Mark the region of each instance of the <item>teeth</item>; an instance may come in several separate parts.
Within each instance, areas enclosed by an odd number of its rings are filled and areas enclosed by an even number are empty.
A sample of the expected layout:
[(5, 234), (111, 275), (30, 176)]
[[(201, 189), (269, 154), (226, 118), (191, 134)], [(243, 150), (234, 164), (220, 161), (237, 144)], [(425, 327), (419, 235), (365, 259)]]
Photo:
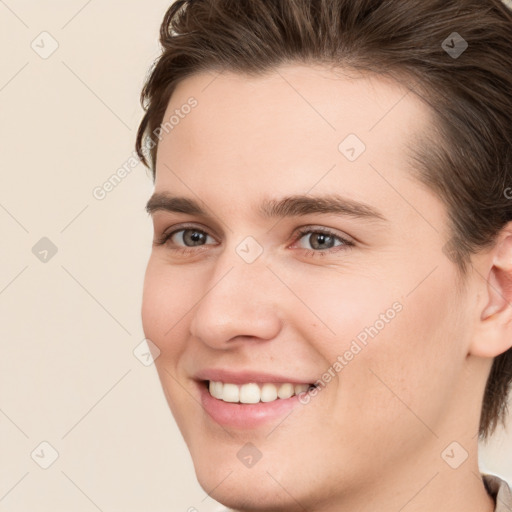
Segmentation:
[(240, 387), (239, 400), (242, 403), (259, 403), (261, 395), (260, 389), (258, 385), (253, 383), (245, 384)]
[(232, 403), (238, 403), (253, 404), (261, 402), (270, 402), (279, 399), (286, 399), (303, 392), (306, 392), (313, 385), (305, 384), (298, 384), (284, 383), (280, 384), (266, 383), (261, 385), (254, 383), (249, 383), (241, 385), (211, 381), (209, 383), (209, 393), (215, 398)]
[(218, 382), (210, 381), (209, 386), (209, 390), (211, 395), (214, 397), (219, 399), (222, 398), (223, 385), (222, 382)]
[(261, 389), (261, 401), (264, 402), (270, 402), (276, 400), (278, 395), (277, 389), (275, 385), (268, 383), (269, 384), (264, 384)]
[(239, 402), (240, 394), (240, 387), (234, 384), (227, 383), (223, 385), (221, 400), (228, 402)]
[(307, 392), (310, 387), (308, 384), (298, 384), (300, 385), (295, 385), (294, 393), (297, 395), (303, 392)]
[(294, 387), (292, 384), (286, 383), (280, 386), (278, 390), (278, 397), (282, 399), (290, 398), (294, 393)]

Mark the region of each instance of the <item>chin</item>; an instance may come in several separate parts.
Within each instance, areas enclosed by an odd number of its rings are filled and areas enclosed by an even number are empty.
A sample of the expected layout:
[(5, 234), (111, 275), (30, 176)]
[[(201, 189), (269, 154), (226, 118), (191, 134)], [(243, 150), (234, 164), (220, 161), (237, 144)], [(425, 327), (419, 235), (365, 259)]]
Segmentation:
[(228, 448), (224, 445), (214, 454), (212, 450), (203, 451), (202, 454), (191, 452), (197, 480), (205, 492), (212, 498), (233, 511), (253, 512), (303, 512), (311, 509), (311, 501), (313, 490), (309, 491), (306, 487), (308, 479), (301, 477), (297, 467), (292, 464), (284, 465), (291, 459), (286, 456), (276, 458), (263, 456), (253, 467), (246, 467), (236, 456), (240, 448), (240, 444), (236, 443), (236, 448)]
[(249, 470), (232, 468), (232, 472), (220, 474), (214, 469), (196, 470), (196, 475), (199, 483), (205, 492), (212, 498), (233, 511), (254, 512), (303, 512), (307, 510), (306, 505), (302, 503), (298, 504), (290, 495), (296, 496), (298, 491), (291, 488), (288, 495), (281, 486), (263, 470), (254, 473), (255, 469)]

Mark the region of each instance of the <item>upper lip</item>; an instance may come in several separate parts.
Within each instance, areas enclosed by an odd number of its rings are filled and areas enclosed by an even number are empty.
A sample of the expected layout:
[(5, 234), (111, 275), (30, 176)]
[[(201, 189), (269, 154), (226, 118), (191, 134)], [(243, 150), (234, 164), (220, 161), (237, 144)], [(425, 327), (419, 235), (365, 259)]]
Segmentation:
[(272, 373), (249, 370), (236, 372), (229, 370), (210, 368), (212, 369), (204, 369), (196, 373), (195, 378), (200, 381), (205, 381), (205, 380), (218, 382), (238, 384), (253, 383), (280, 383), (303, 384), (313, 384), (316, 379), (309, 380), (286, 376), (282, 374), (272, 374)]

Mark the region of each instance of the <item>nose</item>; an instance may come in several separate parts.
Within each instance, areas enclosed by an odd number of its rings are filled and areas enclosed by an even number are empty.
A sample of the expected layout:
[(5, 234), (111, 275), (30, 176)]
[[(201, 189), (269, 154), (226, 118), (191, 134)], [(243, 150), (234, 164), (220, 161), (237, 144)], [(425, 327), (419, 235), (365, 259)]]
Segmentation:
[(223, 255), (217, 260), (216, 265), (205, 282), (201, 284), (204, 290), (202, 298), (192, 313), (190, 331), (192, 335), (212, 348), (221, 349), (233, 348), (237, 344), (250, 340), (270, 340), (277, 336), (283, 323), (279, 315), (279, 305), (283, 298), (278, 288), (279, 282), (267, 267), (263, 258), (249, 264), (242, 261), (234, 251), (232, 255)]

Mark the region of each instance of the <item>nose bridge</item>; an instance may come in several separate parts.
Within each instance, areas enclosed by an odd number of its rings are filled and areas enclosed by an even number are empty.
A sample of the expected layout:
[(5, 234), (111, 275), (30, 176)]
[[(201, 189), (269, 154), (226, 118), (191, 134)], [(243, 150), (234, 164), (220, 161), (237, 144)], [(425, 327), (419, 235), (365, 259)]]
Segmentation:
[(271, 272), (266, 266), (267, 260), (262, 253), (256, 256), (254, 241), (248, 240), (242, 242), (233, 248), (228, 248), (216, 259), (202, 297), (194, 310), (190, 326), (191, 334), (208, 344), (220, 348), (230, 340), (238, 336), (270, 339), (276, 336), (280, 328), (279, 310), (276, 306), (276, 295), (273, 291), (276, 285)]

